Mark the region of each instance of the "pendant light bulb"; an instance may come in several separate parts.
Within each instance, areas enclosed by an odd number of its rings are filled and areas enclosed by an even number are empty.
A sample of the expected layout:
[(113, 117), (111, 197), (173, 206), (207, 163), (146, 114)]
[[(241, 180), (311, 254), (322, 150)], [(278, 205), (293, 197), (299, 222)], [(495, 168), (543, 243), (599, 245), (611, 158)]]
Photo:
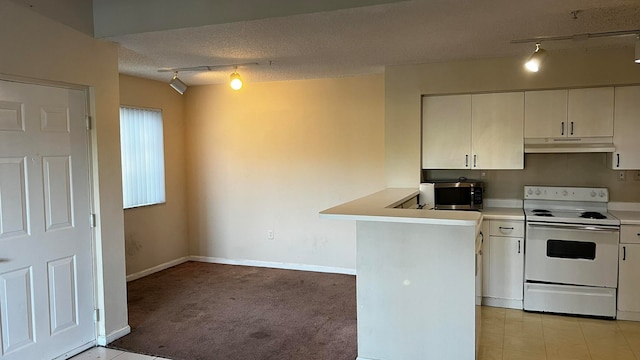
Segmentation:
[(635, 47), (635, 59), (634, 61), (636, 64), (640, 64), (640, 34), (638, 34), (636, 38)]
[(232, 74), (230, 76), (230, 87), (234, 90), (238, 90), (242, 88), (243, 84), (242, 80), (240, 76), (237, 72), (237, 67)]
[(531, 72), (538, 72), (542, 63), (546, 57), (546, 51), (540, 47), (540, 43), (536, 43), (536, 49), (525, 64), (526, 69)]

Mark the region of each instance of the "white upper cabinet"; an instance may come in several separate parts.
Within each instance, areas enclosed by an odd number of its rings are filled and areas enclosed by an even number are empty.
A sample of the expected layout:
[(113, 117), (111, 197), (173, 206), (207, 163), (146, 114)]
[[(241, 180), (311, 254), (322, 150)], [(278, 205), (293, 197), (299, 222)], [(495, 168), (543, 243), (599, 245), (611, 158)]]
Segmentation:
[(525, 126), (524, 137), (528, 139), (535, 138), (559, 138), (568, 137), (579, 138), (602, 137), (613, 137), (613, 129), (614, 87), (603, 87), (601, 88), (592, 88), (561, 90), (527, 91), (525, 95)]
[(472, 96), (472, 150), (473, 156), (471, 162), (472, 168), (485, 169), (524, 169), (523, 125), (524, 121), (524, 92), (519, 92), (505, 93), (480, 94)]
[(614, 87), (603, 87), (601, 88), (569, 89), (568, 93), (568, 135), (571, 137), (609, 137), (613, 136), (614, 96)]
[(423, 98), (422, 165), (424, 169), (522, 169), (524, 165), (523, 134), (524, 108), (524, 96), (521, 91), (511, 93), (502, 93), (466, 95), (427, 96)]
[(562, 137), (566, 136), (567, 106), (568, 90), (548, 90), (546, 91), (529, 91), (525, 92), (525, 115), (524, 138), (537, 138)]
[(423, 97), (422, 142), (422, 164), (424, 169), (462, 169), (469, 168), (469, 159), (471, 152), (471, 95), (450, 95), (448, 96), (433, 96)]
[(630, 86), (626, 87), (615, 87), (615, 107), (614, 116), (615, 120), (614, 125), (613, 142), (616, 150), (613, 154), (612, 165), (613, 169), (640, 169), (640, 140), (638, 140), (640, 133), (640, 86)]

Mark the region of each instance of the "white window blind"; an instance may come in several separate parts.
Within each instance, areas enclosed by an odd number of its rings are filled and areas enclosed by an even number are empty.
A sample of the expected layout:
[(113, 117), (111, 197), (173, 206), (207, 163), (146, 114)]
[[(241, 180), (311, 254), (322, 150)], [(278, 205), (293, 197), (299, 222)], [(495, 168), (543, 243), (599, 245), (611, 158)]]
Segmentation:
[(165, 202), (164, 150), (163, 145), (163, 123), (161, 111), (126, 107), (120, 107), (120, 124), (123, 192), (123, 208), (128, 208), (156, 204)]

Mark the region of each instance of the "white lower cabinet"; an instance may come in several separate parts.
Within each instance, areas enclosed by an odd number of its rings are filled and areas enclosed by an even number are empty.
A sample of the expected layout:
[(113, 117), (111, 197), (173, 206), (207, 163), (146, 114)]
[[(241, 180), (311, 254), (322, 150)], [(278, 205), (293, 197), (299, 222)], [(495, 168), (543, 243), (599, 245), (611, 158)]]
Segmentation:
[(483, 305), (519, 309), (523, 308), (524, 249), (524, 221), (486, 220), (483, 223), (483, 231), (485, 238), (483, 245)]
[(617, 312), (617, 318), (621, 320), (629, 320), (640, 321), (640, 283), (638, 280), (638, 274), (640, 274), (640, 226), (628, 225), (622, 225), (621, 232), (619, 250), (619, 276), (618, 283)]

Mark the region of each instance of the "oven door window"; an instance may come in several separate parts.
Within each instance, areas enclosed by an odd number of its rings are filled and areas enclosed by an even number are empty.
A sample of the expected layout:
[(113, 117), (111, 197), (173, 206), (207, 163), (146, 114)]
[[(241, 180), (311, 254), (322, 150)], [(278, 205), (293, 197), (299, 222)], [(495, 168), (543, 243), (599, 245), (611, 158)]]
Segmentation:
[(596, 243), (592, 242), (557, 240), (551, 239), (547, 241), (546, 253), (547, 257), (569, 259), (579, 259), (594, 260), (596, 256)]
[(471, 197), (471, 193), (470, 188), (466, 187), (462, 187), (458, 188), (445, 188), (435, 189), (435, 195), (436, 201), (438, 205), (470, 205), (472, 202)]

